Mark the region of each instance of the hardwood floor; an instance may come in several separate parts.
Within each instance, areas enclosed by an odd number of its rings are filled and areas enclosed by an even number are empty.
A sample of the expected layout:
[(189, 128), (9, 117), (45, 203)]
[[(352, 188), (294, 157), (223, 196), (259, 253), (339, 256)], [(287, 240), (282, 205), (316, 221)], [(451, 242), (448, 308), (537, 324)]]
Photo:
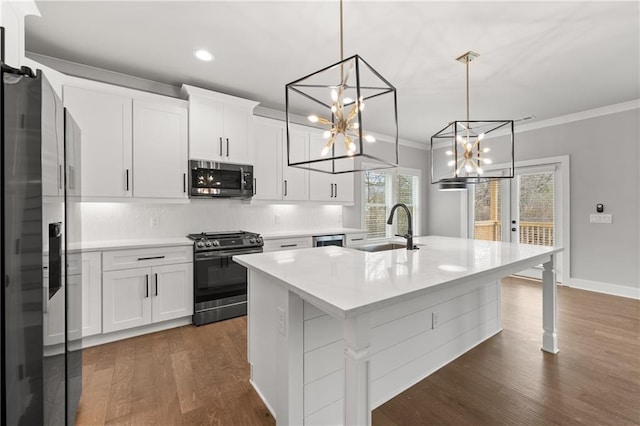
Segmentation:
[[(555, 356), (541, 351), (541, 288), (539, 283), (509, 277), (502, 282), (503, 308), (503, 331), (373, 411), (373, 424), (377, 426), (442, 424), (459, 425), (529, 425), (566, 424), (640, 425), (640, 301), (610, 296), (563, 287), (558, 288), (558, 324), (560, 353)], [(77, 423), (81, 425), (121, 424), (138, 425), (274, 425), (275, 421), (248, 382), (249, 370), (246, 360), (246, 317), (195, 328), (188, 326), (86, 349), (84, 353), (84, 390), (80, 404)]]

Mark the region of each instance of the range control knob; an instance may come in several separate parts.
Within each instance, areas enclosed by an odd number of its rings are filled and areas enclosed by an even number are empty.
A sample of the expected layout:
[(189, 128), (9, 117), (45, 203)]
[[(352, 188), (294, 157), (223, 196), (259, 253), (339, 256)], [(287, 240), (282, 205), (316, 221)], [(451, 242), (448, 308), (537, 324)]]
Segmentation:
[(257, 243), (262, 243), (263, 241), (262, 237), (257, 237), (256, 240)]
[(197, 247), (201, 248), (204, 247), (204, 242), (200, 241), (196, 243)]
[(252, 238), (249, 240), (250, 244), (255, 244), (256, 242), (257, 241), (253, 238)]
[(214, 240), (212, 243), (214, 247), (216, 247), (220, 246), (220, 242), (218, 240)]
[(211, 241), (206, 241), (205, 245), (208, 247), (211, 247), (212, 245)]

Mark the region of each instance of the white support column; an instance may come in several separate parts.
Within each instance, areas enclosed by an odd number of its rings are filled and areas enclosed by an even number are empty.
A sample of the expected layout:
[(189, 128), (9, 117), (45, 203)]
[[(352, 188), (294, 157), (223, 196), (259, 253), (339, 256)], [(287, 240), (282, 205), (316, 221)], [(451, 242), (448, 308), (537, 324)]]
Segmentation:
[(371, 425), (371, 409), (369, 391), (370, 384), (369, 379), (369, 348), (371, 340), (371, 316), (369, 312), (353, 318), (344, 319), (345, 359), (345, 382), (344, 415), (344, 424), (350, 426), (355, 425), (359, 426)]
[(555, 270), (556, 255), (552, 254), (549, 261), (544, 263), (543, 278), (543, 339), (542, 350), (554, 354), (558, 353), (556, 321), (557, 303), (556, 268)]

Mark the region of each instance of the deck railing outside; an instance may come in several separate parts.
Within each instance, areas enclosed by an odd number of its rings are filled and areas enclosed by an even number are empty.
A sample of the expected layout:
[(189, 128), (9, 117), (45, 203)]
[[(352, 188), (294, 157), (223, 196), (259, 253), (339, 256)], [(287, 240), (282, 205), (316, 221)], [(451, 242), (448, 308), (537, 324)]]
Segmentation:
[[(519, 226), (519, 237), (521, 243), (548, 246), (554, 246), (554, 229), (553, 222), (521, 222)], [(489, 220), (490, 221), (479, 221), (475, 222), (475, 239), (501, 241), (501, 222)]]

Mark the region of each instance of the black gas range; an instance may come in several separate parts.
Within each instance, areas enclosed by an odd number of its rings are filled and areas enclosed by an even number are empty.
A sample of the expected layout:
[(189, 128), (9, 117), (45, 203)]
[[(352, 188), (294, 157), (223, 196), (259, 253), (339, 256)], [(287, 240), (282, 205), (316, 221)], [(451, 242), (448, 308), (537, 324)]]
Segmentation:
[(263, 241), (259, 234), (245, 231), (233, 231), (231, 232), (207, 232), (187, 235), (194, 243), (194, 307), (193, 324), (197, 326), (247, 314), (247, 273), (246, 268), (232, 260), (232, 256), (241, 254), (262, 253)]

